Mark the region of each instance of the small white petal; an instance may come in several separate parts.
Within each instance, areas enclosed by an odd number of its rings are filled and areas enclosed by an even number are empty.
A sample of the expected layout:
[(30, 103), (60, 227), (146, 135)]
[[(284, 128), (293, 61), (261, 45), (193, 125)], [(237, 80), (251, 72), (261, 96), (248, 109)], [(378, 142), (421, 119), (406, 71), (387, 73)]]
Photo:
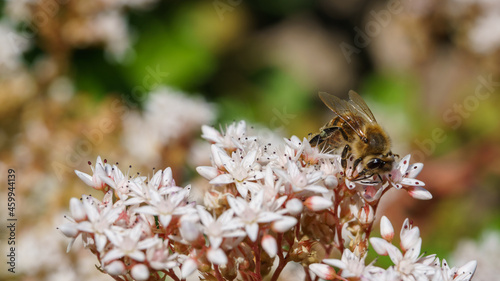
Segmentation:
[(202, 133), (201, 137), (213, 143), (216, 143), (221, 141), (222, 139), (221, 134), (217, 130), (210, 126), (204, 125), (202, 127)]
[[(398, 264), (403, 258), (403, 256), (400, 250), (395, 246), (386, 242), (388, 243), (387, 248), (387, 252), (391, 260), (394, 264)], [(385, 241), (384, 239), (383, 241)]]
[(391, 242), (394, 236), (394, 229), (390, 221), (386, 216), (382, 216), (380, 223), (380, 227), (381, 235), (386, 241)]
[(159, 217), (160, 223), (161, 223), (163, 227), (167, 228), (169, 226), (170, 222), (172, 219), (172, 215), (160, 215)]
[(273, 222), (272, 226), (272, 230), (279, 233), (283, 233), (289, 230), (297, 224), (297, 220), (295, 217), (285, 216), (280, 219), (276, 221)]
[(331, 267), (329, 265), (318, 263), (314, 263), (309, 266), (309, 269), (315, 274), (319, 277), (326, 280), (333, 280), (337, 276), (335, 270)]
[(86, 213), (82, 203), (79, 199), (75, 198), (71, 198), (70, 201), (70, 209), (71, 215), (74, 220), (78, 222), (79, 221), (85, 220), (86, 216)]
[(304, 203), (304, 205), (308, 208), (313, 211), (319, 211), (324, 210), (329, 208), (333, 205), (332, 201), (323, 197), (317, 196), (310, 196)]
[(196, 168), (196, 171), (203, 177), (208, 180), (211, 180), (218, 176), (218, 172), (219, 170), (217, 168), (209, 166), (200, 166)]
[(410, 178), (415, 178), (421, 171), (422, 170), (424, 165), (421, 163), (414, 163), (416, 164), (412, 164), (407, 171), (408, 175), (406, 176)]
[(459, 275), (464, 274), (468, 274), (472, 275), (469, 277), (473, 278), (472, 277), (475, 272), (477, 266), (477, 262), (476, 260), (472, 260), (457, 269), (457, 274)]
[(277, 243), (274, 237), (268, 234), (266, 235), (264, 235), (261, 241), (261, 244), (263, 248), (270, 257), (272, 258), (276, 256), (278, 250)]
[(76, 224), (74, 223), (69, 223), (59, 226), (58, 228), (66, 237), (75, 238), (79, 233), (79, 231)]
[(214, 222), (214, 218), (212, 216), (203, 206), (199, 205), (197, 205), (196, 208), (198, 212), (200, 219), (203, 225), (207, 226)]
[(92, 176), (88, 175), (88, 174), (81, 172), (77, 170), (74, 170), (75, 174), (86, 184), (91, 187), (94, 187), (95, 185), (95, 184), (92, 179)]
[(248, 236), (251, 240), (251, 241), (255, 242), (257, 239), (258, 238), (259, 226), (257, 223), (251, 223), (253, 224), (247, 225), (245, 227), (245, 231), (247, 232)]
[(139, 213), (147, 214), (156, 216), (159, 215), (159, 214), (157, 209), (150, 205), (146, 205), (135, 209), (134, 212)]
[[(223, 239), (222, 237), (218, 237), (210, 236), (208, 237), (210, 244), (210, 246), (213, 248), (218, 248), (222, 243)], [(246, 232), (242, 232), (244, 233), (245, 236), (246, 234)]]
[(191, 258), (187, 258), (182, 265), (181, 270), (181, 278), (183, 279), (185, 279), (189, 276), (194, 273), (198, 266), (196, 260), (195, 260)]
[(404, 232), (400, 235), (401, 239), (400, 243), (401, 249), (406, 251), (407, 250), (413, 247), (417, 243), (420, 238), (420, 234), (419, 229), (418, 227), (414, 227)]
[(375, 237), (373, 237), (369, 239), (371, 245), (376, 252), (380, 255), (384, 256), (388, 255), (388, 250), (389, 246), (393, 246), (385, 240), (381, 238)]
[(419, 180), (418, 180), (411, 178), (403, 178), (405, 179), (401, 180), (401, 184), (408, 186), (425, 186), (425, 183)]
[(234, 182), (233, 176), (229, 174), (221, 174), (210, 181), (209, 183), (215, 185), (221, 185), (228, 184)]
[[(227, 196), (227, 199), (228, 203), (233, 211), (238, 215), (243, 214), (246, 208), (244, 199), (240, 198), (235, 198), (231, 196)], [(244, 202), (241, 202), (242, 201)]]
[(403, 175), (404, 175), (408, 168), (411, 155), (409, 154), (402, 158), (398, 164), (398, 168)]
[(346, 264), (342, 261), (338, 259), (323, 259), (323, 263), (336, 267), (340, 269), (344, 269), (346, 268)]
[(146, 280), (148, 279), (150, 275), (149, 270), (147, 266), (143, 264), (137, 264), (133, 266), (131, 270), (131, 274), (134, 279), (140, 281)]
[(106, 253), (106, 255), (102, 258), (102, 262), (105, 263), (109, 262), (110, 261), (119, 259), (123, 257), (124, 255), (120, 250), (116, 249), (111, 249), (110, 251)]
[(102, 252), (105, 246), (107, 241), (107, 237), (105, 235), (96, 233), (94, 234), (95, 238), (95, 241), (96, 247), (99, 252)]
[(199, 238), (200, 232), (196, 224), (190, 221), (183, 221), (182, 220), (181, 225), (179, 230), (181, 235), (186, 241), (191, 242), (195, 241)]
[(141, 262), (145, 260), (145, 256), (144, 252), (137, 250), (130, 253), (128, 253), (128, 256), (133, 259), (137, 261)]
[(115, 276), (125, 274), (125, 266), (123, 262), (118, 260), (116, 260), (112, 262), (104, 268), (107, 273), (113, 276)]
[(288, 212), (292, 215), (296, 215), (302, 212), (303, 208), (303, 203), (300, 199), (294, 198), (293, 198), (286, 203), (286, 208)]
[(254, 163), (256, 158), (257, 152), (258, 151), (254, 149), (249, 152), (248, 153), (243, 159), (241, 163), (242, 167), (247, 168), (251, 167)]
[(219, 248), (210, 248), (207, 253), (207, 257), (209, 261), (213, 263), (218, 265), (222, 265), (227, 264), (228, 260), (227, 261), (227, 257), (223, 250)]

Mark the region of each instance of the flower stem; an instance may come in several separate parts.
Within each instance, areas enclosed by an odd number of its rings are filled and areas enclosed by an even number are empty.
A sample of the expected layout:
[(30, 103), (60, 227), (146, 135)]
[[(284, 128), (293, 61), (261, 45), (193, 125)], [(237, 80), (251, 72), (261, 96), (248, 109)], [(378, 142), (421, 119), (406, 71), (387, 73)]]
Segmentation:
[(275, 271), (272, 276), (271, 281), (276, 281), (284, 268), (286, 264), (286, 261), (284, 256), (283, 255), (282, 246), (282, 242), (283, 234), (278, 232), (276, 241), (277, 243), (278, 251), (277, 255), (279, 259), (279, 263)]
[(220, 271), (218, 265), (215, 265), (214, 263), (214, 269), (215, 275), (218, 281), (224, 281), (224, 280), (223, 276), (222, 276)]

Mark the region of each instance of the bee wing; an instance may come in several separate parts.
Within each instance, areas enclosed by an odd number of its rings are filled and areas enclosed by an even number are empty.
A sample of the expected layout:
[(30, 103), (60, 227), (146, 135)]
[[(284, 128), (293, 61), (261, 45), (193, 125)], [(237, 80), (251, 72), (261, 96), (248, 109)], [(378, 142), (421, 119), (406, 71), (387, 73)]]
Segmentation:
[(351, 107), (352, 107), (370, 122), (377, 122), (373, 114), (365, 102), (359, 94), (352, 90), (349, 91), (349, 96), (350, 100), (349, 103)]
[(341, 119), (348, 124), (359, 137), (363, 140), (367, 139), (365, 134), (362, 129), (363, 127), (362, 121), (358, 118), (354, 117), (359, 116), (363, 118), (365, 114), (361, 111), (362, 116), (359, 113), (359, 109), (354, 105), (352, 101), (347, 102), (347, 101), (342, 100), (337, 97), (332, 95), (325, 92), (320, 92), (319, 95), (322, 101)]

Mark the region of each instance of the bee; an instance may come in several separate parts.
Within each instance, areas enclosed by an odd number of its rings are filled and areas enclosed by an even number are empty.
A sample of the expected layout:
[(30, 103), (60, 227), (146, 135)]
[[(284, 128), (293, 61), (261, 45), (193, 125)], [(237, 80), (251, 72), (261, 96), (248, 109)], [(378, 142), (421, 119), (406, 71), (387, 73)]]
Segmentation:
[(362, 98), (355, 92), (351, 90), (349, 93), (349, 101), (342, 100), (337, 97), (324, 92), (319, 93), (321, 100), (337, 115), (333, 119), (323, 126), (317, 134), (310, 134), (309, 142), (313, 146), (317, 146), (334, 151), (342, 149), (341, 160), (341, 165), (345, 169), (347, 165), (347, 160), (352, 154), (354, 157), (353, 168), (356, 169), (358, 165), (362, 165), (362, 170), (353, 180), (359, 181), (368, 179), (375, 175), (382, 181), (381, 175), (392, 170), (395, 155), (391, 151), (391, 142), (389, 136), (377, 122), (372, 112)]

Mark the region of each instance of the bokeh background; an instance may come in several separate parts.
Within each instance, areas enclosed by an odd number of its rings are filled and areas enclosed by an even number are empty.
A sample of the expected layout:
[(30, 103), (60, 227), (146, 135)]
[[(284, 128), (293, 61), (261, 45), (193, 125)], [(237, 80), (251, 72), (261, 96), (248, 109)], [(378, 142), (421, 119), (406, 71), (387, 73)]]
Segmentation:
[[(421, 229), (424, 252), (437, 254), (458, 266), (471, 259), (479, 261), (475, 280), (494, 280), (500, 273), (500, 95), (500, 2), (495, 0), (398, 0), (382, 1), (300, 0), (254, 1), (232, 0), (178, 1), (150, 0), (8, 0), (0, 2), (0, 158), (2, 226), (7, 224), (7, 170), (11, 168), (16, 170), (17, 274), (0, 271), (1, 280), (111, 280), (94, 268), (95, 258), (78, 243), (66, 254), (67, 239), (55, 229), (68, 213), (68, 199), (94, 192), (75, 177), (73, 170), (90, 171), (87, 163), (99, 155), (133, 173), (152, 174), (154, 168), (172, 167), (178, 184), (203, 185), (194, 172), (195, 167), (208, 161), (206, 144), (200, 140), (200, 125), (205, 124), (220, 126), (242, 119), (280, 135), (304, 137), (315, 131), (333, 116), (316, 95), (321, 90), (346, 98), (349, 89), (359, 92), (371, 107), (379, 122), (391, 135), (395, 152), (403, 156), (411, 152), (413, 160), (426, 164), (420, 177), (435, 197), (429, 201), (416, 201), (403, 192), (394, 191), (385, 196), (378, 215), (386, 214), (398, 229), (407, 216)], [(3, 226), (0, 230), (3, 269), (9, 232)]]

